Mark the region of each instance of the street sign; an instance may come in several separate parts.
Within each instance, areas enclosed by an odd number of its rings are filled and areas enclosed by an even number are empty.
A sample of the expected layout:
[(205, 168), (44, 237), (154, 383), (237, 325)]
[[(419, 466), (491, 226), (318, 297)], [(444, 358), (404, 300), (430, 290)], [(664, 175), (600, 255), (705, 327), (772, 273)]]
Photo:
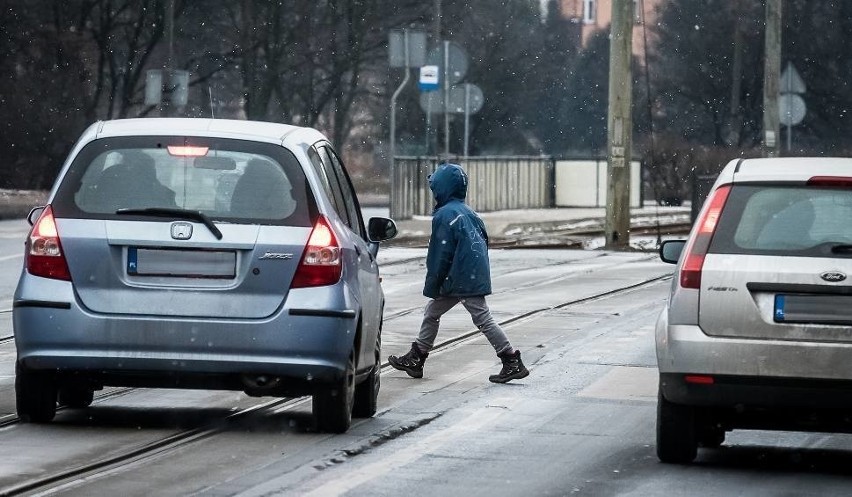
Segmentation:
[(419, 89), (424, 92), (434, 91), (438, 89), (440, 80), (439, 73), (439, 66), (435, 65), (425, 65), (420, 68)]
[(803, 99), (798, 95), (794, 93), (784, 93), (779, 96), (779, 112), (780, 124), (788, 127), (800, 124), (806, 113), (806, 105)]
[(481, 109), (484, 101), (484, 97), (481, 89), (476, 85), (468, 83), (464, 85), (451, 88), (449, 94), (449, 100), (448, 112), (453, 113), (465, 113), (465, 104), (467, 101), (467, 112), (470, 114), (475, 114)]
[(803, 80), (795, 68), (792, 63), (788, 62), (780, 78), (780, 84), (779, 93), (793, 93), (800, 94), (806, 92), (806, 86)]
[(443, 75), (445, 58), (444, 51), (445, 43), (448, 47), (446, 58), (448, 63), (447, 68), (448, 84), (452, 85), (461, 81), (468, 71), (469, 61), (466, 51), (457, 43), (451, 41), (443, 43), (429, 51), (426, 60), (429, 65), (435, 65), (439, 67), (439, 73)]
[(146, 72), (144, 99), (145, 105), (156, 106), (161, 104), (163, 84), (162, 71), (158, 69), (148, 70)]
[(188, 101), (189, 72), (184, 70), (172, 70), (170, 76), (169, 83), (171, 91), (171, 95), (170, 99), (172, 104), (178, 107), (182, 107), (186, 105)]
[(441, 114), (444, 112), (443, 97), (443, 92), (422, 92), (420, 95), (419, 101), (421, 109), (428, 114)]
[[(391, 30), (389, 37), (389, 61), (391, 67), (419, 67), (425, 65), (427, 37), (425, 32), (421, 30)], [(407, 32), (408, 58), (408, 62), (406, 66), (406, 54), (405, 50), (406, 44), (406, 33)]]
[[(484, 98), (482, 90), (476, 85), (472, 84), (466, 84), (461, 86), (456, 86), (449, 89), (449, 105), (445, 112), (459, 114), (465, 114), (465, 100), (467, 100), (468, 110), (468, 114), (474, 114), (481, 110), (484, 102)], [(443, 92), (422, 92), (419, 100), (422, 111), (432, 114), (442, 114), (444, 110)]]

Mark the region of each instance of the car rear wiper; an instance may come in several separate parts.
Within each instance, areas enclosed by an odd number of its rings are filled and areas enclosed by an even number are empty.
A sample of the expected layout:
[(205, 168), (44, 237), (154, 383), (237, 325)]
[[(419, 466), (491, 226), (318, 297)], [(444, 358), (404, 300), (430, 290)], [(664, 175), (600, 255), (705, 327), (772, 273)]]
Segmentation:
[(848, 252), (852, 252), (852, 244), (845, 244), (839, 243), (831, 246), (831, 252), (834, 253), (838, 253), (842, 252), (844, 253)]
[(171, 208), (123, 208), (116, 211), (117, 215), (137, 215), (183, 219), (198, 221), (204, 224), (218, 240), (222, 239), (223, 235), (208, 216), (201, 212), (194, 210)]

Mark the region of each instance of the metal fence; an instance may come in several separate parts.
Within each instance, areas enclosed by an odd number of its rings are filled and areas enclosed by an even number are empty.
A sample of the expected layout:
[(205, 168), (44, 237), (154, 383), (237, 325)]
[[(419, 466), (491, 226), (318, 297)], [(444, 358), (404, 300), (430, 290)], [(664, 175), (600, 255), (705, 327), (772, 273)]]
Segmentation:
[[(467, 203), (476, 210), (482, 212), (499, 210), (554, 207), (554, 159), (550, 157), (502, 156), (477, 156), (458, 160), (469, 176)], [(434, 202), (426, 177), (433, 172), (438, 162), (435, 157), (397, 157), (392, 173), (391, 183), (390, 216), (396, 220), (408, 219), (416, 215), (429, 215), (433, 212)]]

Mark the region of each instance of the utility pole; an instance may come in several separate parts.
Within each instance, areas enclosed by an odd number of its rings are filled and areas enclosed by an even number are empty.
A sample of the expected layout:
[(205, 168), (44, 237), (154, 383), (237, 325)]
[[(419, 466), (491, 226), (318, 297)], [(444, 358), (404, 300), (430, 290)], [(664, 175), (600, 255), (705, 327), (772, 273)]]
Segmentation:
[(172, 77), (173, 73), (174, 43), (174, 0), (168, 0), (166, 5), (165, 20), (165, 32), (167, 40), (167, 57), (165, 67), (163, 73), (163, 80), (168, 90), (167, 94), (169, 98), (164, 101), (163, 106), (164, 113), (161, 110), (161, 115), (169, 117), (174, 115), (174, 106), (172, 102), (172, 97), (174, 90), (174, 86)]
[[(442, 37), (442, 0), (434, 0), (434, 27), (433, 38), (435, 46), (437, 46), (441, 43)], [(439, 125), (437, 124), (433, 127), (429, 126), (429, 130), (432, 134), (429, 138), (430, 152), (434, 152), (435, 156), (439, 155), (438, 146), (438, 129)], [(441, 74), (441, 84), (443, 85), (446, 74)], [(444, 104), (446, 107), (446, 100), (444, 100)]]
[(764, 157), (777, 157), (779, 153), (780, 133), (779, 98), (779, 87), (781, 56), (781, 32), (782, 0), (766, 0), (765, 56), (763, 97)]
[(610, 45), (609, 95), (608, 106), (608, 144), (607, 148), (608, 162), (608, 181), (607, 185), (605, 235), (607, 249), (622, 249), (629, 246), (630, 211), (630, 173), (632, 153), (632, 79), (631, 69), (632, 49), (633, 0), (613, 0)]

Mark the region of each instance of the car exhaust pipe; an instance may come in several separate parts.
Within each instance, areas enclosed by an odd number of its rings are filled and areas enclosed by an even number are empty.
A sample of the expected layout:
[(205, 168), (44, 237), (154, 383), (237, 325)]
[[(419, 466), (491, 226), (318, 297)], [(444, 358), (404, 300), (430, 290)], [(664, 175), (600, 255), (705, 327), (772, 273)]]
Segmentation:
[(262, 374), (245, 374), (240, 377), (245, 388), (245, 393), (251, 396), (262, 396), (267, 395), (281, 386), (282, 381), (280, 377)]

